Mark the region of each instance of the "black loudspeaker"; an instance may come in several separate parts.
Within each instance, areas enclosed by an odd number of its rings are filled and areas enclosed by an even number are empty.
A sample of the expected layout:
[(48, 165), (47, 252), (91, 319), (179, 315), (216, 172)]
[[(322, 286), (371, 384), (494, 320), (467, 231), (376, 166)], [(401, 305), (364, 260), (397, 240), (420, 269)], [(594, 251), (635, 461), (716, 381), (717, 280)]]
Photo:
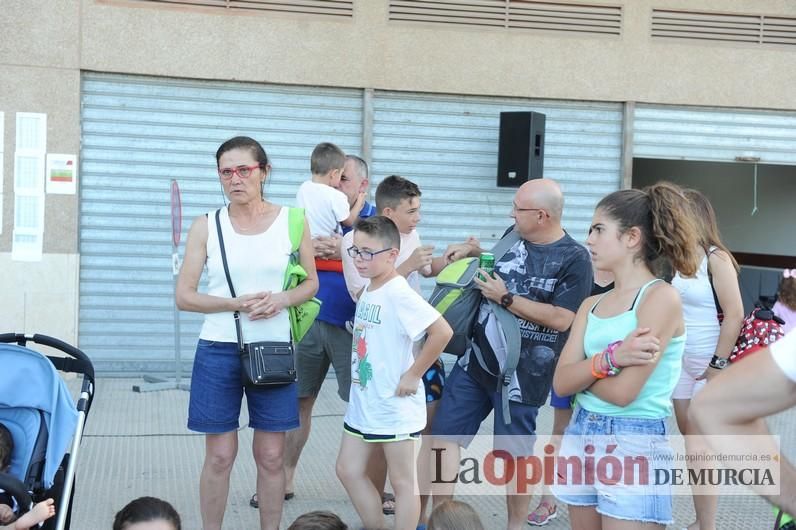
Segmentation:
[(497, 187), (518, 187), (529, 180), (543, 177), (545, 121), (545, 114), (533, 112), (500, 112), (499, 142)]

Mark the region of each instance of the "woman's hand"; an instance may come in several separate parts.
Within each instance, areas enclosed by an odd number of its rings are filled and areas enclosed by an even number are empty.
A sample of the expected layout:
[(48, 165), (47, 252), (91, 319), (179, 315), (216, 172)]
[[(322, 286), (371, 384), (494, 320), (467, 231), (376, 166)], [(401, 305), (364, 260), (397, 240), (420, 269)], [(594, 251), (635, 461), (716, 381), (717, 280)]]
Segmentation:
[(720, 374), (722, 370), (718, 369), (708, 366), (705, 370), (700, 376), (696, 378), (697, 381), (706, 380), (709, 382), (715, 377)]
[(660, 352), (660, 343), (659, 339), (650, 333), (650, 328), (637, 328), (631, 332), (617, 348), (614, 352), (614, 358), (619, 367), (646, 365), (654, 363), (657, 359)]
[(249, 313), (249, 320), (255, 320), (271, 318), (277, 315), (289, 305), (289, 300), (287, 294), (283, 292), (274, 293), (266, 292), (263, 297), (253, 304)]
[(235, 307), (234, 311), (245, 313), (251, 313), (252, 310), (256, 303), (260, 301), (270, 293), (266, 292), (258, 292), (239, 296), (233, 299)]

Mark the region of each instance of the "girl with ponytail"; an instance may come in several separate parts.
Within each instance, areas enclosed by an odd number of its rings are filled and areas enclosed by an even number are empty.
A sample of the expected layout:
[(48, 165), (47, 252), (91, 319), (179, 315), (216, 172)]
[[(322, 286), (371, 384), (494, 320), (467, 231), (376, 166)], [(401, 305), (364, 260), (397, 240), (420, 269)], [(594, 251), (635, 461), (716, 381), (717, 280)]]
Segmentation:
[[(587, 242), (596, 269), (613, 273), (616, 287), (606, 293), (586, 299), (579, 309), (556, 369), (553, 385), (558, 395), (576, 395), (573, 417), (564, 435), (558, 461), (570, 463), (558, 470), (557, 485), (552, 489), (559, 500), (568, 504), (572, 529), (614, 528), (621, 519), (622, 528), (663, 528), (673, 522), (670, 485), (657, 485), (653, 469), (671, 467), (671, 452), (667, 436), (667, 420), (672, 414), (671, 394), (680, 374), (685, 341), (685, 327), (680, 296), (673, 287), (660, 279), (663, 270), (677, 271), (685, 276), (694, 276), (698, 263), (698, 240), (694, 220), (682, 190), (673, 184), (661, 183), (642, 190), (621, 190), (606, 196), (596, 208)], [(611, 462), (630, 463), (642, 461), (647, 465), (626, 466), (617, 481), (614, 473), (600, 472), (601, 458), (616, 457)], [(593, 481), (582, 473), (589, 468), (587, 457), (597, 464)]]

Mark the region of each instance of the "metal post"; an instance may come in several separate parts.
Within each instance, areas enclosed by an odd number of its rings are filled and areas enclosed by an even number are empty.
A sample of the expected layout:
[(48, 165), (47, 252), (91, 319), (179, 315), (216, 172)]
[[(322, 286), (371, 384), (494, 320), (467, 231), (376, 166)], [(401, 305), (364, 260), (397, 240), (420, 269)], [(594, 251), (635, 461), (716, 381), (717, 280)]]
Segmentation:
[(623, 132), (621, 177), (620, 189), (627, 189), (632, 188), (633, 160), (633, 146), (634, 124), (635, 102), (629, 101), (624, 103), (623, 110)]

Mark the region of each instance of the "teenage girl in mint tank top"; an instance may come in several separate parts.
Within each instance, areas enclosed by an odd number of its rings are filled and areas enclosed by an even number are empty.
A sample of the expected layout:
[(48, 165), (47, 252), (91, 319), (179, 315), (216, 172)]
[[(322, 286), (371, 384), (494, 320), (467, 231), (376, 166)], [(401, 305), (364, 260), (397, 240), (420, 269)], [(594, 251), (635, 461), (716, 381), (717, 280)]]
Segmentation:
[(656, 277), (657, 262), (667, 260), (672, 268), (687, 276), (694, 275), (697, 267), (697, 240), (694, 222), (681, 189), (673, 184), (661, 183), (642, 190), (622, 190), (606, 196), (597, 206), (587, 242), (596, 269), (613, 272), (615, 288), (604, 294), (587, 298), (578, 311), (556, 369), (553, 385), (559, 395), (576, 395), (576, 407), (563, 439), (559, 456), (584, 463), (586, 456), (593, 457), (598, 469), (602, 457), (611, 456), (621, 460), (645, 458), (650, 471), (644, 476), (637, 467), (624, 470), (622, 478), (614, 484), (607, 477), (573, 487), (576, 470), (571, 466), (557, 471), (568, 478), (567, 485), (552, 488), (559, 500), (568, 504), (572, 528), (598, 529), (618, 526), (620, 519), (622, 528), (662, 528), (673, 522), (671, 492), (669, 485), (655, 485), (654, 468), (671, 466), (671, 452), (667, 436), (667, 420), (672, 414), (671, 393), (679, 377), (685, 341), (685, 328), (680, 297), (673, 287)]

